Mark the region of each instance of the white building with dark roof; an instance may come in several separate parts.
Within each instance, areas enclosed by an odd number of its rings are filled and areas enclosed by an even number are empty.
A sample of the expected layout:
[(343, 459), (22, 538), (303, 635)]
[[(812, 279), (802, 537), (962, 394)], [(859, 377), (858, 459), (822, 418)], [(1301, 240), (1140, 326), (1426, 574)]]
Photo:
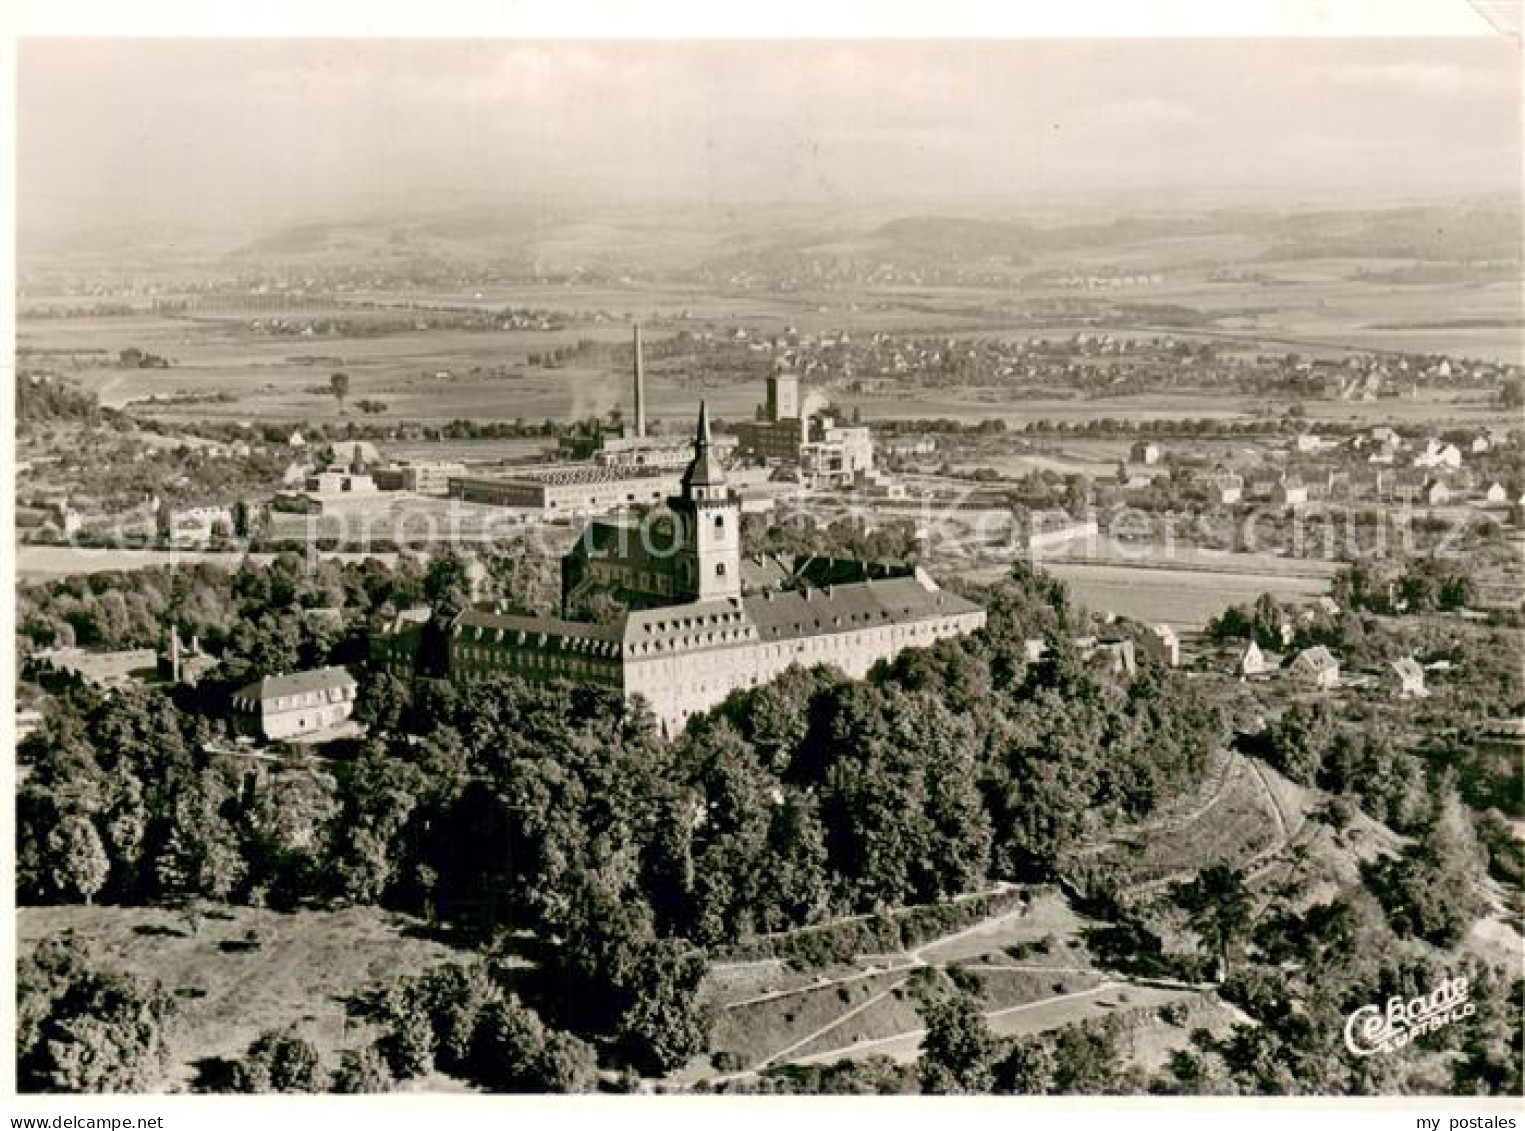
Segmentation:
[(353, 714), (357, 683), (344, 667), (326, 667), (315, 670), (267, 676), (235, 692), (232, 701), (234, 710), (244, 727), (272, 740), (299, 738), (327, 730), (346, 722)]
[(1311, 687), (1322, 690), (1332, 689), (1339, 686), (1340, 672), (1339, 662), (1325, 646), (1317, 645), (1301, 652), (1295, 657), (1288, 669), (1289, 673), (1294, 679)]
[(1404, 657), (1391, 662), (1391, 667), (1396, 677), (1396, 694), (1400, 699), (1423, 698), (1428, 696), (1424, 670), (1413, 657)]
[(1261, 649), (1257, 642), (1251, 640), (1239, 654), (1236, 663), (1236, 670), (1241, 678), (1259, 677), (1268, 675), (1278, 669), (1282, 659), (1279, 654)]
[[(574, 548), (563, 585), (583, 585), (589, 577), (627, 580), (629, 589), (670, 600), (651, 608), (627, 608), (603, 623), (467, 609), (449, 626), (449, 667), (453, 679), (502, 673), (536, 681), (562, 679), (601, 685), (646, 702), (665, 729), (675, 730), (694, 714), (715, 707), (735, 690), (765, 684), (789, 667), (828, 664), (858, 679), (907, 647), (924, 646), (984, 627), (984, 609), (939, 587), (925, 571), (907, 569), (891, 575), (864, 565), (855, 581), (817, 583), (797, 570), (752, 568), (746, 574), (766, 587), (745, 593), (738, 502), (710, 448), (706, 413), (702, 407), (694, 457), (682, 477), (679, 494), (668, 501), (674, 516), (674, 541), (657, 552), (637, 538), (623, 544), (603, 528), (586, 548)], [(777, 586), (765, 586), (776, 573)]]
[(632, 468), (626, 469), (584, 465), (565, 465), (542, 468), (530, 468), (499, 476), (473, 476), (449, 477), (448, 496), (468, 502), (533, 510), (546, 516), (598, 514), (626, 507), (658, 504), (680, 486), (678, 473), (671, 469)]

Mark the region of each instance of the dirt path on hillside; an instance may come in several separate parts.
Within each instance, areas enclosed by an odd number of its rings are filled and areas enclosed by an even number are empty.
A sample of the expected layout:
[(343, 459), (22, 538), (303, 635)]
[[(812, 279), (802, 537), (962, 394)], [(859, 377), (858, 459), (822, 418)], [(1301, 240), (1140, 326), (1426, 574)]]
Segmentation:
[(756, 1065), (752, 1072), (760, 1072), (788, 1056), (798, 1049), (806, 1047), (812, 1042), (842, 1025), (888, 998), (892, 994), (906, 985), (909, 979), (905, 978), (900, 980), (856, 1006), (840, 1015), (803, 1038), (776, 1052)]

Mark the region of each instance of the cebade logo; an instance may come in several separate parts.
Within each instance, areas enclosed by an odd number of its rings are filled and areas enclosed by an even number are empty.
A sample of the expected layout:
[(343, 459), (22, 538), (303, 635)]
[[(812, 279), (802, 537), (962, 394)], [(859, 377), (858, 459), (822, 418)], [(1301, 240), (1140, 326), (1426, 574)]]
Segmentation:
[(1431, 1032), (1475, 1014), (1476, 1009), (1469, 999), (1469, 980), (1463, 976), (1442, 982), (1430, 995), (1405, 1000), (1396, 995), (1389, 998), (1384, 1008), (1369, 1004), (1350, 1014), (1344, 1029), (1345, 1045), (1356, 1056), (1369, 1056), (1402, 1048), (1425, 1033)]

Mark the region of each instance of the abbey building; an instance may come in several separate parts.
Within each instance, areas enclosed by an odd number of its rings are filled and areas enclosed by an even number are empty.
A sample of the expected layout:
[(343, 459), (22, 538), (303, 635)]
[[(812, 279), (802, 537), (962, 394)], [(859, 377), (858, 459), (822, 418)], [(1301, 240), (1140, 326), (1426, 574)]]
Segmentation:
[[(646, 701), (661, 724), (672, 732), (694, 714), (716, 706), (734, 690), (764, 684), (792, 665), (831, 664), (856, 678), (903, 650), (974, 631), (985, 624), (984, 609), (939, 587), (923, 570), (838, 561), (797, 563), (743, 557), (739, 504), (713, 446), (707, 413), (702, 404), (692, 457), (661, 526), (629, 519), (591, 522), (563, 561), (563, 617), (549, 617), (466, 610), (449, 626), (448, 663), (453, 679), (501, 672), (529, 679), (566, 679), (604, 685)], [(598, 622), (571, 618), (582, 597), (594, 587), (616, 596), (619, 612)]]

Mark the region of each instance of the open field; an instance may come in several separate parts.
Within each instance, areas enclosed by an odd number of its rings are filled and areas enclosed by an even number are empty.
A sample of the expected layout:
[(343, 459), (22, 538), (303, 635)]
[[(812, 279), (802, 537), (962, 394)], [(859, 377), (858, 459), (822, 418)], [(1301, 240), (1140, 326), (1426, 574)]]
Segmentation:
[[(219, 565), (227, 569), (237, 569), (246, 558), (259, 563), (269, 562), (275, 555), (266, 553), (247, 555), (241, 553), (192, 550), (107, 549), (46, 545), (22, 544), (16, 546), (16, 577), (22, 581), (39, 581), (72, 575), (139, 569), (160, 565), (179, 566), (195, 564)], [(321, 559), (354, 562), (373, 559), (389, 564), (396, 561), (397, 554), (380, 552), (369, 554), (334, 552), (319, 553)]]
[[(1087, 961), (1083, 945), (1077, 942), (1080, 931), (1089, 924), (1056, 892), (1039, 894), (1024, 907), (992, 917), (969, 929), (922, 946), (917, 952), (924, 961), (944, 964), (967, 963), (1008, 963), (1016, 961), (1036, 964), (1079, 965)], [(1052, 944), (1040, 952), (1017, 959), (1010, 954), (1011, 948), (1043, 943), (1050, 940)]]
[[(1202, 1024), (1220, 1024), (1223, 1007), (1197, 987), (1125, 978), (1096, 969), (1085, 946), (1083, 931), (1094, 924), (1078, 915), (1059, 891), (1043, 888), (1022, 905), (900, 953), (858, 956), (857, 964), (795, 972), (775, 962), (721, 965), (706, 978), (707, 993), (719, 1012), (712, 1048), (725, 1066), (721, 1078), (787, 1064), (828, 1063), (884, 1055), (906, 1064), (916, 1058), (923, 1033), (922, 1004), (960, 985), (973, 994), (995, 1034), (1009, 1036), (1030, 1034), (1119, 1013), (1142, 1013), (1129, 1054), (1158, 1059), (1187, 1037), (1186, 1032), (1154, 1032), (1162, 1024), (1152, 1015), (1163, 1004), (1185, 1001)], [(710, 1056), (691, 1063), (678, 1078), (689, 1083), (715, 1075)]]
[(1289, 557), (1267, 552), (1225, 551), (1187, 544), (1166, 545), (1162, 540), (1137, 543), (1099, 535), (1095, 540), (1078, 539), (1059, 545), (1041, 555), (1040, 564), (1045, 568), (1067, 564), (1119, 565), (1135, 568), (1252, 577), (1259, 583), (1273, 578), (1330, 581), (1348, 567), (1343, 561), (1311, 557)]
[(891, 1038), (922, 1026), (921, 1015), (917, 1002), (905, 985), (885, 991), (859, 1011), (844, 1016), (840, 1021), (789, 1053), (788, 1061), (807, 1064), (813, 1056), (823, 1053), (845, 1054), (858, 1044)]
[[(325, 391), (330, 372), (342, 369), (351, 376), (349, 417), (359, 417), (353, 402), (371, 398), (387, 404), (386, 414), (368, 419), (453, 420), (577, 418), (610, 410), (625, 391), (626, 375), (598, 363), (570, 364), (558, 369), (528, 368), (527, 355), (589, 339), (611, 343), (627, 341), (628, 330), (617, 328), (539, 332), (442, 330), (353, 338), (268, 337), (250, 332), (235, 324), (147, 317), (39, 320), (18, 331), (18, 349), (118, 351), (132, 345), (169, 358), (175, 363), (167, 369), (120, 369), (108, 355), (75, 369), (64, 366), (65, 376), (96, 392), (105, 406), (116, 407), (152, 396), (228, 393), (231, 401), (143, 406), (140, 410), (163, 419), (284, 420), (303, 423), (343, 421), (336, 400)], [(652, 412), (675, 411), (692, 396), (652, 383)]]
[[(717, 283), (525, 284), (443, 290), (348, 292), (329, 311), (357, 321), (408, 318), (408, 304), (493, 308), (509, 304), (577, 315), (603, 311), (610, 320), (551, 331), (434, 329), (369, 336), (269, 335), (248, 328), (261, 311), (168, 317), (148, 310), (121, 316), (20, 317), (16, 345), (46, 365), (53, 350), (67, 377), (97, 391), (105, 405), (118, 406), (153, 396), (228, 394), (232, 401), (138, 407), (158, 417), (299, 421), (339, 420), (337, 404), (319, 388), (340, 367), (351, 375), (351, 399), (383, 400), (387, 412), (370, 420), (565, 419), (606, 411), (625, 400), (627, 374), (596, 355), (552, 370), (528, 366), (528, 355), (586, 339), (608, 344), (627, 342), (629, 316), (649, 322), (653, 343), (683, 328), (721, 330), (742, 324), (763, 338), (786, 330), (1063, 338), (1080, 331), (1126, 337), (1200, 338), (1243, 351), (1333, 357), (1369, 350), (1437, 351), (1486, 360), (1525, 362), (1525, 337), (1517, 279), (1487, 271), (1420, 285), (1378, 281), (1361, 273), (1383, 268), (1384, 261), (1313, 260), (1254, 264), (1255, 282), (1212, 279), (1218, 256), (1244, 253), (1236, 236), (1158, 241), (1116, 249), (1122, 263), (1153, 253), (1150, 269), (1165, 271), (1161, 285), (1096, 298), (1046, 283), (1013, 282), (1010, 286), (866, 286), (844, 290), (740, 290)], [(837, 397), (870, 419), (921, 417), (1083, 420), (1105, 417), (1247, 419), (1265, 406), (1254, 398), (1205, 392), (1082, 399), (1014, 397), (1005, 389), (907, 389), (885, 396)], [(1480, 422), (1495, 414), (1483, 396), (1422, 391), (1419, 397), (1370, 402), (1310, 401), (1306, 407), (1312, 420)], [(760, 392), (753, 384), (691, 374), (681, 386), (655, 366), (649, 374), (649, 412), (655, 417), (686, 418), (700, 389), (720, 418), (750, 418)], [(1204, 313), (1199, 326), (1150, 326), (1104, 317), (1108, 304), (1178, 304)], [(1033, 318), (1034, 303), (1078, 298), (1098, 306), (1083, 318)], [(169, 369), (123, 370), (113, 356), (130, 345), (173, 359)], [(1033, 270), (1070, 269), (1113, 254), (1111, 248), (1034, 261)], [(390, 305), (380, 310), (357, 309), (350, 302), (368, 299)], [(46, 307), (49, 296), (28, 294), (23, 307)], [(758, 379), (767, 369), (767, 355), (757, 356)], [(293, 309), (293, 320), (322, 313)]]
[(1271, 592), (1284, 601), (1306, 600), (1329, 592), (1329, 582), (1283, 575), (1217, 574), (1193, 571), (1188, 575), (1178, 571), (1095, 564), (1052, 562), (1043, 567), (1066, 582), (1079, 602), (1093, 610), (1112, 613), (1152, 623), (1163, 623), (1195, 630), (1232, 605), (1252, 603), (1262, 593)]
[(830, 1031), (845, 1015), (872, 1004), (905, 985), (909, 972), (903, 970), (847, 978), (835, 983), (720, 1010), (711, 1039), (712, 1052), (731, 1055), (739, 1067), (754, 1068), (784, 1055), (788, 1050), (809, 1045), (817, 1032)]
[[(1306, 600), (1329, 593), (1329, 579), (1276, 573), (1233, 573), (1043, 559), (1041, 568), (1064, 581), (1077, 601), (1095, 612), (1109, 612), (1149, 623), (1163, 623), (1186, 629), (1200, 629), (1229, 606), (1252, 603), (1260, 594), (1269, 592), (1286, 601)], [(1009, 565), (986, 565), (951, 571), (970, 580), (988, 582), (1007, 575)]]
[[(460, 958), (456, 951), (415, 934), (416, 923), (403, 916), (371, 909), (286, 914), (243, 907), (220, 908), (209, 912), (193, 934), (184, 914), (162, 908), (71, 907), (20, 908), (16, 924), (18, 947), (23, 953), (37, 941), (68, 934), (75, 944), (95, 947), (107, 961), (159, 981), (177, 1000), (177, 1022), (171, 1037), (174, 1059), (167, 1086), (172, 1090), (193, 1090), (201, 1062), (239, 1057), (263, 1030), (297, 1022), (332, 1066), (340, 1050), (363, 1044), (373, 1037), (366, 1024), (350, 1016), (346, 1003), (356, 995), (391, 982), (397, 975)], [(435, 1076), (416, 1083), (420, 1091), (452, 1088), (451, 1081)]]
[[(1099, 986), (987, 1013), (986, 1019), (992, 1034), (1001, 1037), (1023, 1036), (1135, 1010), (1153, 1010), (1174, 1002), (1196, 1003), (1205, 1000), (1202, 991), (1110, 982)], [(919, 1054), (923, 1030), (919, 1028), (892, 1036), (864, 1041), (850, 1046), (815, 1052), (798, 1058), (796, 1063), (833, 1063), (839, 1060), (883, 1056), (901, 1063), (913, 1063)]]

